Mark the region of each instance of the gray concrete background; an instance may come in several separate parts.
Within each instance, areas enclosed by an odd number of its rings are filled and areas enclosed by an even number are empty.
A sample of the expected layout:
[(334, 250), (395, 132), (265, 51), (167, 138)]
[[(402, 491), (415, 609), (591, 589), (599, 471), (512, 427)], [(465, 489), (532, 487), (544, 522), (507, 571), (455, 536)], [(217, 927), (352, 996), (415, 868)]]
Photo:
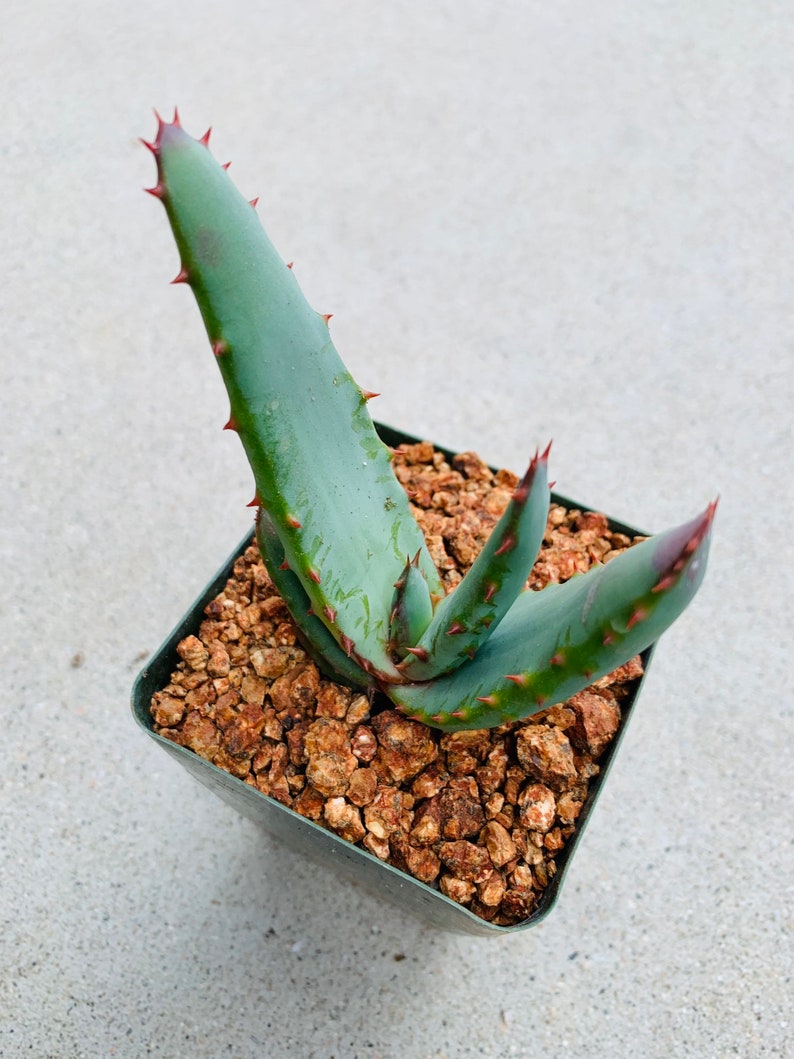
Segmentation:
[[(0, 1055), (48, 1057), (463, 1059), (476, 1056), (782, 1056), (794, 1053), (792, 994), (791, 438), (793, 95), (791, 5), (780, 0), (651, 0), (365, 3), (361, 0), (167, 5), (87, 0), (77, 8), (34, 0), (6, 8), (2, 37), (2, 374), (1, 675), (4, 724), (0, 840)], [(535, 445), (554, 438), (552, 475), (563, 492), (655, 530), (692, 516), (718, 491), (722, 496), (709, 575), (698, 599), (662, 643), (642, 701), (553, 916), (532, 932), (497, 940), (440, 935), (288, 853), (198, 786), (132, 725), (126, 704), (134, 675), (247, 527), (251, 480), (236, 439), (220, 431), (228, 410), (189, 291), (168, 286), (178, 261), (160, 206), (139, 189), (153, 182), (153, 161), (135, 137), (154, 135), (153, 105), (170, 115), (174, 102), (194, 135), (213, 124), (215, 152), (250, 196), (317, 310), (334, 313), (333, 337), (360, 383), (381, 393), (377, 417), (519, 470)]]

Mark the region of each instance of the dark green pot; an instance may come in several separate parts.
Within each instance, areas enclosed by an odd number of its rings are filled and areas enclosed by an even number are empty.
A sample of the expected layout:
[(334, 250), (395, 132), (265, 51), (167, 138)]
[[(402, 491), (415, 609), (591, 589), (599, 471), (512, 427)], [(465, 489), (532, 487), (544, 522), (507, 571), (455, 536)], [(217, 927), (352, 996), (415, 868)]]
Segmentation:
[[(354, 846), (190, 751), (154, 733), (149, 707), (153, 694), (167, 685), (180, 659), (175, 648), (183, 638), (198, 633), (206, 605), (223, 589), (235, 562), (252, 541), (252, 532), (246, 536), (139, 674), (132, 690), (132, 715), (143, 730), (205, 786), (294, 849), (334, 868), (339, 874), (396, 903), (438, 928), (471, 935), (499, 935), (524, 930), (541, 922), (554, 906), (569, 864), (587, 823), (627, 726), (645, 677), (641, 678), (631, 695), (621, 703), (622, 719), (617, 734), (599, 762), (600, 773), (590, 781), (588, 795), (577, 820), (576, 829), (556, 858), (557, 872), (542, 895), (535, 911), (525, 920), (509, 928), (486, 922), (432, 887), (383, 862), (364, 849)], [(377, 423), (380, 435), (388, 445), (412, 444), (420, 440)], [(552, 492), (553, 502), (589, 511), (593, 509)], [(633, 536), (643, 532), (610, 519), (610, 529)], [(642, 654), (646, 675), (654, 646)], [(450, 457), (450, 451), (436, 447)]]

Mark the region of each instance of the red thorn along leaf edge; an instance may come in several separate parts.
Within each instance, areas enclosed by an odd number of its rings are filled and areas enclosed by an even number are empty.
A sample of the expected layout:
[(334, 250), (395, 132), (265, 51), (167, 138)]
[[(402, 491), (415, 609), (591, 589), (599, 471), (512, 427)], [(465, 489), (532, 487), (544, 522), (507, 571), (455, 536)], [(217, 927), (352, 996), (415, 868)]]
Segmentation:
[(509, 534), (504, 539), (499, 548), (493, 553), (495, 556), (499, 556), (508, 552), (514, 548), (516, 543), (515, 537), (511, 534)]
[(422, 662), (427, 662), (430, 656), (427, 650), (422, 647), (410, 647), (405, 650), (414, 656)]

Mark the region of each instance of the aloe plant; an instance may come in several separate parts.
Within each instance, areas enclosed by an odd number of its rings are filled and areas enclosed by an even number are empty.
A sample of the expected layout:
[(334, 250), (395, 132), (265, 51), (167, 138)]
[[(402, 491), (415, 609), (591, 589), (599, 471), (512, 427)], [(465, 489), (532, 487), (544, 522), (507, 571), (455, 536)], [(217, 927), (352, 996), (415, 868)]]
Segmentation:
[(391, 470), (392, 451), (379, 439), (366, 405), (372, 394), (356, 385), (329, 337), (328, 317), (313, 311), (264, 231), (254, 209), (209, 152), (209, 131), (197, 141), (182, 129), (177, 113), (170, 124), (158, 117), (157, 139), (147, 144), (157, 161), (158, 181), (148, 191), (163, 202), (182, 260), (175, 281), (192, 287), (231, 402), (227, 428), (239, 433), (256, 483), (257, 537), (265, 564), (310, 649), (325, 670), (348, 684), (381, 690), (407, 715), (448, 731), (492, 726), (525, 716), (568, 697), (615, 669), (656, 640), (690, 602), (704, 575), (715, 503), (690, 522), (640, 543), (607, 564), (536, 593), (524, 587), (545, 531), (549, 503), (548, 450), (535, 455), (492, 535), (461, 583), (447, 596), (405, 494)]

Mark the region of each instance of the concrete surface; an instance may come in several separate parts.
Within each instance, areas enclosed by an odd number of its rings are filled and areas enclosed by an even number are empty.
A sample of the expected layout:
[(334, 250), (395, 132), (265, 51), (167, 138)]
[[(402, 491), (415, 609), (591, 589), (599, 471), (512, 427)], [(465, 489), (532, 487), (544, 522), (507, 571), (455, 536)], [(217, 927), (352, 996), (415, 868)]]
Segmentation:
[[(791, 411), (792, 407), (792, 24), (790, 4), (766, 0), (451, 3), (279, 2), (174, 5), (87, 0), (77, 8), (32, 0), (6, 8), (2, 38), (2, 477), (0, 673), (4, 722), (0, 846), (0, 1055), (47, 1057), (462, 1059), (477, 1056), (785, 1056), (794, 1054), (792, 999)], [(168, 287), (178, 261), (159, 205), (139, 190), (153, 180), (153, 161), (135, 137), (154, 135), (153, 105), (168, 113), (175, 102), (195, 135), (213, 123), (215, 150), (251, 197), (318, 310), (334, 313), (334, 338), (360, 383), (381, 392), (379, 418), (519, 469), (530, 450), (554, 436), (553, 471), (561, 490), (651, 529), (676, 523), (722, 494), (710, 572), (700, 596), (660, 647), (645, 695), (553, 916), (531, 933), (494, 941), (440, 935), (287, 853), (196, 784), (134, 728), (126, 706), (133, 676), (246, 528), (251, 481), (236, 439), (220, 431), (228, 409), (188, 290)]]

